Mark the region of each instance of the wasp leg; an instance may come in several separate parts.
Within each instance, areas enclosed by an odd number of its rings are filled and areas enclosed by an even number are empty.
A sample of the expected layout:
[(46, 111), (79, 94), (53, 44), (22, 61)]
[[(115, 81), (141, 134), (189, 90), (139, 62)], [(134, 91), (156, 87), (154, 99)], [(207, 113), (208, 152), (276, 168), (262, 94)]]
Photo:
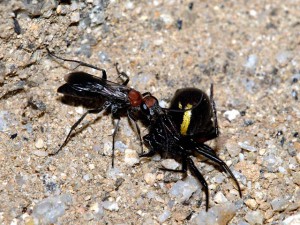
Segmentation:
[(115, 137), (119, 128), (120, 117), (119, 119), (119, 117), (115, 118), (117, 119), (117, 121), (116, 125), (114, 129), (113, 135), (111, 136), (113, 136), (112, 149), (112, 169), (114, 166), (114, 159), (115, 143)]
[(228, 173), (237, 185), (240, 197), (242, 197), (242, 194), (240, 186), (237, 180), (230, 169), (223, 160), (222, 160), (214, 153), (213, 149), (212, 149), (208, 146), (204, 144), (200, 144), (202, 145), (198, 145), (198, 146), (195, 150), (200, 154), (211, 160), (219, 165), (223, 170), (223, 171)]
[(106, 108), (107, 108), (110, 103), (106, 103), (106, 101), (100, 108), (96, 109), (91, 109), (87, 111), (82, 115), (80, 119), (75, 122), (72, 126), (68, 134), (63, 143), (57, 151), (53, 153), (48, 154), (49, 156), (53, 156), (59, 153), (62, 149), (67, 143), (71, 135), (72, 131), (76, 130), (75, 129), (88, 114), (100, 113), (100, 112)]
[(139, 157), (151, 157), (156, 154), (155, 147), (151, 144), (156, 142), (154, 142), (155, 140), (156, 139), (152, 140), (152, 137), (148, 134), (144, 136), (143, 139), (145, 144), (148, 145), (149, 150), (150, 148), (149, 152), (144, 153), (140, 154), (139, 153)]
[(188, 159), (186, 159), (189, 166), (191, 170), (191, 172), (195, 174), (195, 175), (198, 179), (202, 185), (203, 186), (206, 197), (206, 211), (208, 211), (209, 201), (209, 196), (208, 185), (203, 176), (199, 171), (195, 165), (192, 159), (188, 157), (186, 158)]
[(95, 66), (81, 61), (75, 60), (66, 59), (61, 57), (57, 56), (53, 53), (46, 47), (46, 49), (49, 55), (53, 57), (67, 62), (71, 62), (78, 63), (78, 64), (74, 69), (78, 68), (79, 66), (83, 66), (92, 68), (102, 72), (102, 79), (105, 80), (107, 79), (106, 71), (103, 69), (99, 68)]
[(122, 86), (123, 85), (127, 85), (130, 79), (129, 79), (128, 75), (124, 72), (120, 72), (118, 68), (118, 63), (115, 63), (116, 70), (118, 74), (119, 77), (123, 76), (124, 77), (127, 79), (123, 82)]

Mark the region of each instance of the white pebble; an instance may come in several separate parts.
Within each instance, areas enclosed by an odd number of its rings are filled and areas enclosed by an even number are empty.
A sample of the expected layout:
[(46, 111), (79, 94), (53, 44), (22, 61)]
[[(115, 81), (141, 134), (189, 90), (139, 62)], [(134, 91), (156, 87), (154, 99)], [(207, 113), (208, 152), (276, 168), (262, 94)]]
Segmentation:
[(42, 157), (48, 156), (48, 153), (45, 151), (38, 150), (34, 150), (33, 153), (33, 154), (37, 156)]
[(258, 225), (263, 224), (263, 214), (259, 211), (249, 211), (245, 216), (246, 221), (250, 224), (253, 225)]
[(226, 111), (223, 115), (227, 120), (232, 121), (238, 117), (239, 115), (240, 117), (240, 112), (238, 110), (232, 109), (234, 110), (230, 110)]
[(171, 213), (170, 211), (166, 210), (162, 213), (162, 214), (158, 216), (158, 219), (160, 223), (163, 223), (170, 217)]
[(210, 208), (207, 213), (205, 210), (200, 211), (200, 213), (194, 217), (193, 218), (190, 223), (192, 225), (199, 225), (218, 224), (228, 224), (229, 221), (233, 218), (236, 213), (236, 208), (234, 204), (229, 202), (227, 202), (227, 203), (215, 206)]
[(227, 199), (222, 192), (218, 192), (214, 197), (214, 201), (219, 204), (221, 204), (229, 201)]
[(178, 169), (180, 166), (180, 164), (176, 161), (173, 159), (166, 159), (161, 162), (161, 163), (164, 168), (174, 170)]
[(283, 225), (299, 225), (300, 223), (300, 213), (293, 215), (288, 217), (283, 221)]
[(256, 148), (248, 144), (250, 143), (246, 141), (244, 142), (238, 142), (238, 145), (243, 149), (251, 152), (255, 152), (258, 150)]
[(255, 210), (256, 209), (258, 205), (256, 201), (253, 199), (248, 199), (244, 201), (246, 202), (245, 203), (250, 209)]
[(40, 137), (35, 143), (35, 147), (39, 149), (44, 147), (44, 142)]
[(247, 61), (244, 66), (247, 70), (254, 71), (255, 71), (257, 63), (258, 60), (256, 55), (252, 54), (253, 55), (249, 55), (247, 59)]
[(151, 173), (146, 173), (144, 176), (144, 181), (145, 179), (146, 183), (152, 186), (155, 182), (156, 178), (156, 175)]
[(139, 163), (139, 159), (140, 161), (138, 154), (135, 150), (127, 149), (125, 151), (124, 160), (127, 165), (132, 166)]
[(184, 181), (180, 180), (175, 183), (170, 190), (170, 194), (176, 198), (179, 202), (183, 202), (189, 199), (194, 192), (198, 189), (200, 188), (198, 181), (193, 177), (192, 176), (188, 176)]
[(283, 65), (287, 63), (292, 59), (293, 55), (291, 51), (285, 51), (278, 53), (276, 57), (276, 60), (282, 65)]
[(281, 197), (277, 198), (276, 198), (270, 202), (273, 210), (276, 212), (279, 212), (284, 210), (288, 207), (289, 203), (289, 199), (285, 198), (279, 198)]
[(102, 205), (104, 209), (111, 211), (118, 211), (119, 209), (117, 202), (105, 201), (101, 203), (103, 204)]
[(79, 115), (80, 113), (80, 115), (84, 113), (84, 110), (82, 106), (79, 106), (75, 108), (75, 110)]
[(78, 12), (74, 12), (72, 13), (70, 18), (72, 23), (76, 23), (80, 21), (80, 13)]

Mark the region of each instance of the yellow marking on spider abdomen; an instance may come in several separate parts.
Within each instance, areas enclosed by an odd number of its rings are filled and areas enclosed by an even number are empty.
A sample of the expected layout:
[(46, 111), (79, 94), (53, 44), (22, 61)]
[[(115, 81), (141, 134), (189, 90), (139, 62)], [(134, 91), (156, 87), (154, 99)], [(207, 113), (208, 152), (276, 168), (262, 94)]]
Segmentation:
[[(187, 104), (184, 109), (185, 110), (187, 110), (187, 111), (184, 112), (181, 125), (180, 128), (180, 132), (182, 135), (186, 135), (187, 133), (187, 131), (191, 121), (192, 111), (193, 110), (188, 110), (189, 109), (190, 109), (194, 106), (190, 104)], [(180, 101), (179, 104), (179, 108), (182, 109), (182, 105)]]

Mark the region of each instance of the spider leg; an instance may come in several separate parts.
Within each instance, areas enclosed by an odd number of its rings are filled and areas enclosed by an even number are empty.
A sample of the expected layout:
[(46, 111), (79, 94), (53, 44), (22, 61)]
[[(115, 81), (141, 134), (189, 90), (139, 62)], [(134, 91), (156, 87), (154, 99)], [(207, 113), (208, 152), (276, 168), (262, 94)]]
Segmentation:
[(97, 109), (91, 109), (85, 112), (72, 126), (68, 134), (63, 143), (57, 151), (53, 153), (50, 153), (49, 156), (53, 156), (59, 153), (62, 149), (67, 143), (71, 135), (72, 131), (76, 130), (75, 129), (88, 114), (90, 114), (99, 113), (110, 105), (110, 103), (106, 102), (99, 108)]
[(140, 143), (141, 149), (141, 154), (142, 154), (144, 153), (143, 148), (143, 143), (141, 135), (140, 129), (136, 121), (136, 120), (133, 115), (132, 116), (129, 110), (127, 113), (129, 119), (134, 122), (138, 135)]
[(206, 211), (208, 211), (209, 201), (209, 196), (208, 185), (203, 176), (199, 171), (197, 167), (195, 165), (193, 161), (190, 157), (187, 157), (186, 159), (189, 166), (191, 170), (191, 172), (195, 174), (195, 175), (202, 185), (203, 186), (206, 197)]
[(215, 138), (219, 136), (219, 130), (218, 125), (217, 114), (216, 107), (213, 97), (213, 84), (211, 84), (210, 91), (210, 99), (211, 105), (213, 112), (214, 127), (214, 131), (213, 136), (215, 137), (211, 138), (211, 139)]
[(222, 160), (214, 153), (213, 149), (212, 149), (208, 146), (204, 144), (200, 144), (202, 145), (198, 145), (195, 149), (198, 153), (202, 155), (216, 163), (223, 169), (223, 171), (228, 173), (237, 185), (240, 197), (242, 197), (242, 194), (240, 186), (237, 180), (230, 169), (223, 160)]

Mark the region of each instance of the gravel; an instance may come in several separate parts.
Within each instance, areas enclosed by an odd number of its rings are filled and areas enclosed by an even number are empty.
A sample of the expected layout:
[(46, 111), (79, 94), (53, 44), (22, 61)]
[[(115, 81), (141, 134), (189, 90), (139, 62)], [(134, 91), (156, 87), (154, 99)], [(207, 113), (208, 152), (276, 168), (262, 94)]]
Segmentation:
[[(300, 82), (299, 29), (299, 2), (274, 0), (265, 2), (254, 0), (250, 4), (239, 1), (120, 1), (110, 0), (63, 1), (22, 1), (14, 0), (0, 2), (0, 154), (1, 170), (0, 197), (1, 201), (0, 224), (89, 224), (233, 224), (299, 224), (300, 180), (300, 121), (299, 86)], [(76, 64), (55, 60), (47, 55), (45, 46), (59, 56), (83, 61), (107, 70), (108, 80), (120, 83), (114, 64), (119, 62), (119, 69), (127, 73), (130, 79), (129, 86), (143, 92), (151, 92), (167, 108), (177, 88), (198, 87), (209, 94), (209, 86), (213, 82), (220, 134), (218, 139), (207, 142), (230, 168), (240, 183), (244, 197), (240, 199), (234, 183), (227, 174), (221, 172), (219, 167), (199, 156), (192, 158), (209, 185), (209, 211), (205, 212), (205, 196), (197, 179), (191, 173), (183, 174), (164, 171), (158, 168), (181, 169), (181, 162), (157, 154), (148, 158), (139, 158), (141, 147), (135, 127), (126, 117), (121, 116), (120, 127), (115, 139), (115, 167), (111, 169), (112, 135), (114, 125), (110, 114), (88, 115), (59, 154), (54, 156), (47, 155), (57, 150), (62, 143), (71, 127), (87, 109), (97, 106), (97, 102), (64, 97), (57, 93), (57, 88), (64, 83), (64, 75), (69, 73), (75, 68), (101, 77), (101, 72), (82, 67), (76, 68)], [(145, 124), (139, 123), (142, 137), (148, 132)], [(149, 150), (144, 145), (144, 153)]]

